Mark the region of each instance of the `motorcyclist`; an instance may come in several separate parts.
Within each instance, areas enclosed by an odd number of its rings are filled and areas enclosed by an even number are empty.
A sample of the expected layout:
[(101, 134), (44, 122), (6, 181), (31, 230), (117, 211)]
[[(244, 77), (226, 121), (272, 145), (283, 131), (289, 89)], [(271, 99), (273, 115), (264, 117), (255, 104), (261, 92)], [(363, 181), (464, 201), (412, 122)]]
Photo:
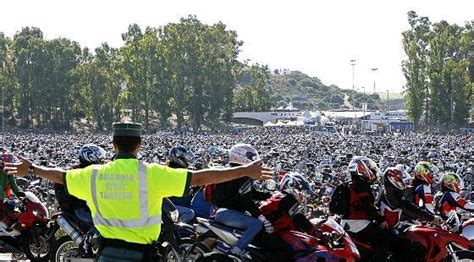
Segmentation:
[(472, 212), (474, 211), (474, 203), (468, 201), (460, 196), (459, 191), (460, 193), (459, 183), (457, 180), (455, 175), (451, 172), (447, 172), (442, 176), (441, 181), (441, 190), (443, 193), (439, 204), (440, 212), (442, 218), (447, 219), (453, 215), (455, 215), (458, 208), (466, 210)]
[(372, 257), (374, 261), (384, 261), (391, 245), (392, 239), (391, 233), (387, 229), (389, 224), (385, 221), (385, 217), (380, 214), (378, 209), (375, 205), (375, 198), (372, 191), (371, 186), (376, 179), (379, 171), (378, 167), (374, 161), (366, 157), (356, 156), (351, 161), (348, 167), (351, 177), (351, 182), (342, 184), (337, 187), (332, 195), (329, 207), (331, 212), (342, 216), (342, 225), (347, 232), (352, 236), (364, 242), (368, 242), (373, 246), (374, 250)]
[(282, 179), (279, 185), (281, 192), (275, 193), (260, 206), (260, 209), (265, 217), (272, 223), (274, 231), (278, 233), (291, 230), (296, 230), (311, 234), (313, 231), (313, 225), (305, 216), (301, 211), (301, 201), (309, 195), (314, 193), (307, 179), (300, 174), (295, 172), (288, 172)]
[(19, 160), (12, 154), (3, 153), (0, 157), (0, 188), (1, 186), (0, 195), (0, 200), (2, 201), (11, 197), (15, 194), (18, 198), (24, 196), (24, 192), (18, 187), (14, 178), (14, 177), (8, 175), (3, 172), (4, 163), (14, 162), (18, 162)]
[(390, 167), (385, 170), (383, 179), (384, 187), (383, 195), (381, 197), (378, 204), (382, 215), (384, 216), (389, 228), (394, 228), (398, 226), (400, 221), (406, 219), (410, 220), (435, 221), (439, 221), (439, 218), (431, 213), (415, 205), (411, 200), (411, 196), (414, 192), (413, 188), (407, 185), (408, 175), (397, 167)]
[[(241, 257), (248, 246), (265, 225), (269, 232), (271, 231), (271, 224), (262, 214), (254, 200), (266, 200), (271, 194), (257, 191), (254, 187), (252, 178), (245, 177), (216, 185), (212, 197), (212, 201), (218, 210), (215, 213), (215, 221), (230, 227), (236, 228), (243, 231), (242, 235), (230, 252), (235, 255)], [(256, 149), (248, 144), (236, 144), (229, 150), (229, 161), (231, 167), (243, 165), (259, 159), (259, 155)], [(245, 215), (246, 211), (251, 215)]]
[(288, 254), (288, 259), (293, 255), (291, 254), (299, 251), (304, 251), (315, 247), (307, 247), (303, 241), (297, 236), (290, 231), (298, 231), (306, 233), (322, 239), (322, 235), (310, 221), (306, 217), (302, 212), (301, 204), (306, 197), (314, 193), (307, 179), (302, 174), (294, 172), (288, 172), (282, 179), (279, 185), (281, 192), (275, 193), (260, 206), (260, 209), (265, 217), (271, 222), (275, 233), (292, 247), (292, 252)]
[(425, 161), (421, 161), (416, 164), (414, 171), (414, 175), (413, 186), (415, 189), (414, 200), (415, 204), (421, 207), (424, 207), (425, 209), (433, 214), (435, 214), (433, 202), (434, 197), (432, 191), (432, 185), (434, 181), (434, 176), (438, 169), (434, 165), (429, 162)]
[[(194, 160), (194, 155), (192, 151), (181, 145), (176, 145), (171, 148), (168, 155), (168, 166), (172, 168), (183, 168), (187, 169)], [(168, 199), (174, 204), (178, 211), (180, 220), (185, 223), (188, 223), (194, 219), (195, 215), (194, 211), (190, 207), (191, 202), (193, 193), (192, 192), (186, 196), (180, 197), (172, 197)]]
[[(74, 213), (79, 219), (87, 223), (92, 225), (92, 219), (90, 210), (87, 205), (85, 201), (79, 199), (67, 193), (64, 185), (59, 184), (55, 184), (54, 186), (57, 199), (61, 209), (66, 212)], [(104, 149), (94, 144), (89, 144), (82, 146), (79, 150), (79, 164), (72, 168), (84, 168), (91, 165), (96, 164), (101, 164), (106, 153)]]
[(17, 197), (24, 197), (25, 195), (23, 191), (18, 187), (15, 180), (13, 176), (10, 176), (4, 173), (3, 169), (5, 163), (16, 162), (20, 161), (12, 154), (4, 153), (0, 155), (0, 184), (1, 188), (0, 193), (0, 220), (12, 213), (18, 205), (19, 199), (18, 201)]

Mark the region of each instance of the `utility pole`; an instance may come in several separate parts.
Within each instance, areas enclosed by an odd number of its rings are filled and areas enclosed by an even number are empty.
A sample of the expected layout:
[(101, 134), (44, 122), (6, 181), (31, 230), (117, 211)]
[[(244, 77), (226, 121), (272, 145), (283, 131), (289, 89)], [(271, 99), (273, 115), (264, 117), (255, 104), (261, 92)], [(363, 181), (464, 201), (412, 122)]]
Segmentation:
[[(351, 59), (350, 62), (351, 67), (352, 65), (352, 82), (353, 94), (355, 91), (355, 69), (356, 61), (355, 59)], [(354, 101), (350, 95), (351, 100), (351, 104), (353, 105)], [(354, 106), (352, 106), (352, 110), (353, 108), (354, 110)]]
[(375, 72), (379, 69), (377, 68), (371, 68), (371, 69), (374, 74), (374, 83), (373, 81), (374, 95), (376, 92), (376, 87)]
[[(366, 107), (367, 107), (365, 90), (365, 86), (361, 87), (363, 88), (364, 97), (363, 101), (364, 101), (362, 105), (363, 109), (363, 121), (365, 120)], [(365, 131), (365, 127), (363, 124), (362, 127), (363, 131)], [(365, 122), (363, 122), (364, 123), (365, 125)]]
[(352, 67), (352, 83), (353, 91), (355, 91), (355, 70), (356, 60), (354, 59), (352, 59), (351, 58), (350, 63)]

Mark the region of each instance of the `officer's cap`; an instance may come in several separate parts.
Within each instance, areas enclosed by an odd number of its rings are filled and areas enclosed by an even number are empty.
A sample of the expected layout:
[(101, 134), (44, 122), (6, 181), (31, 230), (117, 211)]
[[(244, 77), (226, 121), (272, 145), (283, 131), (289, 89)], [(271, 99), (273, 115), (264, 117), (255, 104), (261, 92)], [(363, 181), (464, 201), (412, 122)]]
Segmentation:
[(113, 124), (113, 136), (124, 136), (137, 137), (141, 137), (142, 128), (142, 124), (137, 123), (117, 122)]

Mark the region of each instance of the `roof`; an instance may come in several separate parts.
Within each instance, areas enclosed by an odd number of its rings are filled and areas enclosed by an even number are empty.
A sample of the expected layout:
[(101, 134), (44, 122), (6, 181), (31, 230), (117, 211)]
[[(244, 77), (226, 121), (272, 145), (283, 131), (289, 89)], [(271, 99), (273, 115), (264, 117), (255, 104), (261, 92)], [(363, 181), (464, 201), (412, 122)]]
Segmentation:
[(323, 111), (324, 115), (331, 118), (359, 118), (370, 115), (372, 113), (366, 111), (364, 115), (364, 111)]

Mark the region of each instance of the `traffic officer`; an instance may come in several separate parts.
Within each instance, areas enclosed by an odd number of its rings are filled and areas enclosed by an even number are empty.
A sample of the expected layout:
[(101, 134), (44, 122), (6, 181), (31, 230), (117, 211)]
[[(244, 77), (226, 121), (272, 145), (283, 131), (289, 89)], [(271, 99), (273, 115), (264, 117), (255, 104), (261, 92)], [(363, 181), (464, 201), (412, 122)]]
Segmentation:
[(272, 170), (260, 166), (260, 162), (256, 161), (244, 166), (224, 169), (194, 171), (183, 169), (174, 169), (154, 163), (150, 164), (137, 160), (137, 155), (141, 145), (141, 124), (133, 123), (113, 123), (113, 145), (116, 155), (113, 161), (102, 165), (92, 165), (86, 168), (67, 171), (42, 167), (33, 164), (30, 160), (23, 158), (21, 163), (7, 165), (6, 170), (9, 175), (26, 176), (31, 169), (35, 175), (57, 183), (64, 184), (69, 194), (86, 201), (92, 213), (93, 223), (104, 239), (104, 246), (98, 261), (141, 261), (150, 259), (150, 244), (157, 239), (160, 233), (162, 198), (186, 195), (191, 186), (200, 186), (212, 183), (220, 183), (247, 176), (259, 179), (266, 179), (271, 178)]

